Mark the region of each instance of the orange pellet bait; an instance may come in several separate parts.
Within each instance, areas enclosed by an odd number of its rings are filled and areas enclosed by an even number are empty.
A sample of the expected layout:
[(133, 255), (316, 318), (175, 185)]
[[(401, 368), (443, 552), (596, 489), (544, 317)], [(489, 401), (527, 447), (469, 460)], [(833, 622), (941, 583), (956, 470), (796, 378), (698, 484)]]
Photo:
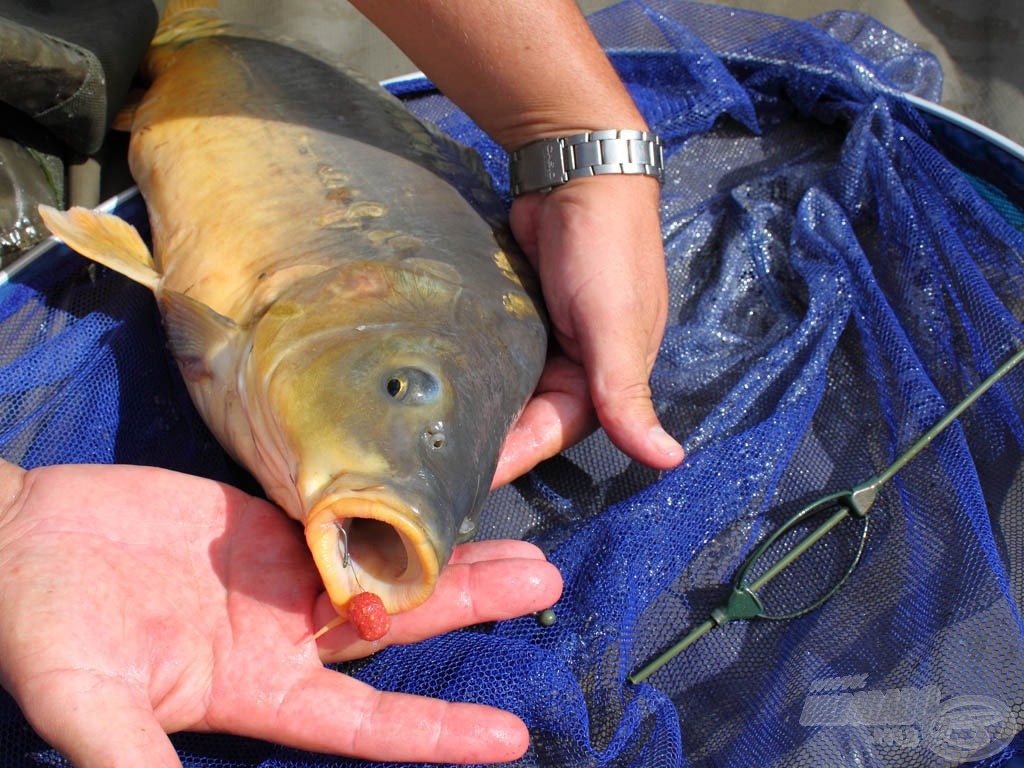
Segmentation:
[(390, 629), (391, 621), (389, 616), (380, 597), (372, 592), (363, 592), (354, 596), (349, 602), (347, 608), (348, 618), (360, 638), (367, 641), (375, 641), (384, 637)]

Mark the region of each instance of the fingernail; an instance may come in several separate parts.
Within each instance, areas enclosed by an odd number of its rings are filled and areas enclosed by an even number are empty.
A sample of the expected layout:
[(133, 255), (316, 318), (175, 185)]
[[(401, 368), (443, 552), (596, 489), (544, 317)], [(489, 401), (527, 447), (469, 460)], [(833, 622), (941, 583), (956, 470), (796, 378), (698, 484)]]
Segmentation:
[(683, 454), (683, 448), (675, 439), (659, 426), (655, 426), (650, 429), (648, 434), (650, 442), (664, 455), (672, 457), (681, 457)]

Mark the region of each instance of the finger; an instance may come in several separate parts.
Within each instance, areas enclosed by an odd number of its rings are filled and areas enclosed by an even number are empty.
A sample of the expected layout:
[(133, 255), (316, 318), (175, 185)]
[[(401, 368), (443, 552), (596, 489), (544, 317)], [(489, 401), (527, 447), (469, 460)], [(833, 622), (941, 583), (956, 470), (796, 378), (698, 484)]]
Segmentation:
[(537, 270), (538, 232), (537, 221), (545, 201), (545, 194), (541, 192), (534, 192), (516, 197), (513, 201), (509, 213), (509, 225), (515, 239), (523, 253), (527, 258), (533, 268)]
[(449, 566), (457, 564), (468, 564), (487, 561), (495, 561), (505, 559), (522, 559), (547, 560), (544, 552), (534, 544), (520, 540), (508, 539), (494, 539), (463, 544), (456, 546), (449, 561)]
[(174, 748), (157, 719), (148, 698), (121, 682), (89, 673), (63, 672), (58, 691), (48, 688), (37, 697), (29, 698), (23, 710), (38, 734), (68, 758), (76, 768), (132, 768), (145, 765), (155, 768), (181, 768), (181, 763)]
[[(476, 562), (449, 564), (444, 570), (435, 592), (427, 602), (415, 609), (393, 616), (391, 629), (382, 641), (372, 643), (361, 640), (349, 623), (344, 623), (319, 638), (318, 647), (322, 661), (341, 661), (365, 657), (387, 645), (412, 643), (470, 625), (513, 618), (545, 609), (554, 604), (561, 595), (562, 580), (558, 569), (543, 559), (529, 557)], [(320, 600), (314, 617), (325, 626), (333, 617), (334, 613), (328, 600)]]
[(500, 487), (527, 473), (541, 462), (554, 456), (585, 437), (597, 426), (597, 419), (591, 406), (566, 395), (558, 393), (545, 393), (532, 398), (507, 436), (503, 445), (491, 484), (492, 489)]
[(248, 715), (242, 722), (224, 724), (246, 735), (262, 738), (309, 751), (338, 753), (386, 762), (493, 763), (513, 760), (524, 754), (529, 742), (529, 733), (521, 720), (510, 713), (480, 705), (447, 702), (406, 694), (382, 693), (354, 679), (323, 668), (316, 668), (265, 709)]
[(548, 362), (533, 396), (506, 437), (492, 481), (492, 489), (505, 484), (527, 472), (543, 460), (550, 458), (580, 440), (596, 428), (597, 419), (591, 403), (584, 371), (580, 366), (563, 357), (553, 357)]

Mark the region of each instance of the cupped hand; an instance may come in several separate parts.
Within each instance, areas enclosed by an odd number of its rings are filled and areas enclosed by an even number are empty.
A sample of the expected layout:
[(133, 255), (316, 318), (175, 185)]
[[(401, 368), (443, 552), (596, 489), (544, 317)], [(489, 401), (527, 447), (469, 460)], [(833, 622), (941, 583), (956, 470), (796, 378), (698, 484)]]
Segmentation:
[(495, 482), (498, 486), (582, 438), (594, 426), (593, 412), (613, 443), (631, 457), (659, 470), (674, 467), (683, 460), (683, 448), (663, 430), (653, 407), (649, 378), (664, 333), (668, 302), (666, 273), (658, 213), (659, 185), (654, 179), (632, 176), (602, 176), (576, 180), (545, 193), (532, 193), (515, 199), (510, 214), (510, 225), (517, 240), (538, 273), (556, 344), (561, 352), (550, 360), (536, 392), (506, 441)]
[[(383, 692), (322, 666), (321, 658), (351, 658), (373, 651), (343, 626), (322, 637), (320, 651), (310, 636), (333, 614), (298, 526), (273, 505), (216, 482), (153, 468), (118, 466), (57, 466), (27, 472), (0, 461), (0, 683), (10, 691), (37, 732), (78, 766), (180, 766), (166, 733), (182, 730), (231, 732), (300, 748), (389, 761), (493, 762), (514, 759), (526, 750), (529, 735), (519, 718), (493, 708)], [(553, 604), (561, 588), (560, 576), (535, 548), (518, 542), (486, 542), (458, 548), (433, 598), (421, 608), (395, 617), (387, 642), (410, 642), (456, 627), (535, 611)]]

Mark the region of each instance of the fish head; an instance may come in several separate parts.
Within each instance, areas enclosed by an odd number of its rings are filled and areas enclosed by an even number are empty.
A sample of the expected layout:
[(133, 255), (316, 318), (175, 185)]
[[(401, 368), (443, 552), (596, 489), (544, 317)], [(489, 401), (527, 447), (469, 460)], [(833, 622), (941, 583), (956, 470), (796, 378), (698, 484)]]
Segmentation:
[(453, 546), (461, 520), (475, 502), (465, 485), (448, 478), (456, 443), (448, 441), (448, 432), (459, 427), (454, 389), (439, 357), (452, 353), (438, 339), (392, 329), (388, 332), (364, 332), (355, 339), (334, 339), (335, 343), (314, 351), (303, 361), (279, 366), (268, 385), (279, 419), (277, 440), (283, 440), (295, 475), (295, 491), (301, 500), (307, 541), (334, 604), (342, 608), (354, 593), (365, 590), (380, 595), (390, 613), (412, 608), (428, 597)]
[(366, 590), (380, 596), (390, 614), (411, 609), (428, 598), (454, 546), (486, 498), (503, 438), (532, 388), (507, 354), (507, 341), (481, 321), (477, 310), (459, 309), (462, 286), (421, 270), (369, 265), (336, 281), (346, 301), (333, 303), (311, 305), (293, 299), (279, 303), (259, 321), (250, 358), (252, 388), (260, 390), (258, 416), (252, 430), (267, 466), (277, 466), (276, 478), (292, 514), (304, 523), (307, 541), (332, 602), (341, 615), (352, 596)]

